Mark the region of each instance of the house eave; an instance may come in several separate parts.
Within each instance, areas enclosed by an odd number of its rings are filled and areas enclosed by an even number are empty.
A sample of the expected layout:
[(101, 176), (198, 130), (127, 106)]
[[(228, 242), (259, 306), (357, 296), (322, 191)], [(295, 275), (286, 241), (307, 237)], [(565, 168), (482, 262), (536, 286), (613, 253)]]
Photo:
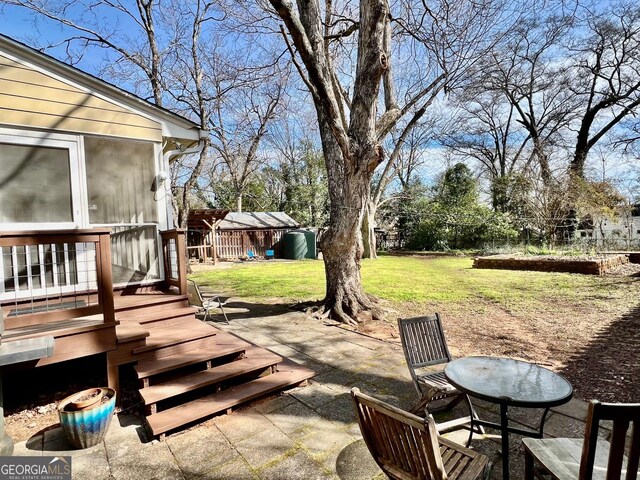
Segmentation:
[(200, 129), (199, 125), (184, 117), (141, 98), (121, 88), (116, 86), (32, 48), (7, 36), (0, 34), (0, 50), (35, 65), (60, 77), (65, 78), (86, 89), (118, 102), (132, 110), (155, 120), (162, 126), (162, 137), (188, 140), (196, 142), (209, 135), (207, 131)]

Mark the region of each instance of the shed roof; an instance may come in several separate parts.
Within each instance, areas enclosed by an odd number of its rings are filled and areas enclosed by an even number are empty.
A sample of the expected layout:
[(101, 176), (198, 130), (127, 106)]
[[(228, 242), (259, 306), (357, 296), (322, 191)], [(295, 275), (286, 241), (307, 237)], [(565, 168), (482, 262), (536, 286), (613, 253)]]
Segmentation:
[(298, 228), (301, 225), (284, 212), (230, 212), (219, 224), (219, 230), (242, 230), (265, 229)]

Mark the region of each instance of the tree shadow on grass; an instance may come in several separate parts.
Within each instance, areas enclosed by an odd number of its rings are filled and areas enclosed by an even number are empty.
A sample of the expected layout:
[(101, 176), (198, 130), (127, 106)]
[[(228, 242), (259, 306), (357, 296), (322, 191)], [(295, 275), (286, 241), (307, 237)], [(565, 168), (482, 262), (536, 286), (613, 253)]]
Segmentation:
[(640, 402), (640, 305), (615, 320), (592, 338), (590, 342), (568, 359), (565, 367), (560, 371), (573, 385), (581, 385), (580, 390), (575, 392), (576, 396), (585, 399), (596, 399), (601, 401), (618, 402)]

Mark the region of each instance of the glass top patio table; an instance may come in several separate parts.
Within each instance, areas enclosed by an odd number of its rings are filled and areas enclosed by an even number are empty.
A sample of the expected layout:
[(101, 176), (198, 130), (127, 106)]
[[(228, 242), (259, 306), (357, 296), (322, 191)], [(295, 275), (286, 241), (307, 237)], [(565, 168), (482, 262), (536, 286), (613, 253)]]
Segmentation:
[(505, 403), (512, 406), (531, 407), (553, 407), (570, 401), (573, 391), (571, 384), (563, 377), (543, 367), (530, 363), (507, 358), (478, 356), (462, 358), (450, 362), (445, 369), (445, 374), (449, 381), (460, 390), (473, 396), (495, 403)]
[[(568, 402), (573, 394), (572, 386), (564, 377), (538, 365), (507, 358), (479, 356), (462, 358), (449, 362), (444, 371), (448, 381), (460, 391), (474, 397), (500, 405), (500, 424), (487, 421), (472, 417), (470, 442), (474, 425), (500, 429), (502, 438), (502, 450), (503, 480), (509, 480), (509, 432), (530, 436), (542, 437), (545, 419), (550, 407), (557, 406)], [(535, 408), (545, 408), (538, 431), (509, 427), (508, 406)]]

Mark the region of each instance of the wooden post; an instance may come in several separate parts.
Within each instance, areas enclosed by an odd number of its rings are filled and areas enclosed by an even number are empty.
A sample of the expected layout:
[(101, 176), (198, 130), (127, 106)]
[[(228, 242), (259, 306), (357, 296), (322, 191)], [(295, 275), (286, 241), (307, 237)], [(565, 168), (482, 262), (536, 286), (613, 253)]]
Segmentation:
[(186, 264), (187, 258), (185, 237), (186, 233), (184, 229), (175, 229), (176, 237), (175, 235), (176, 249), (176, 255), (178, 264), (179, 286), (179, 293), (183, 295), (187, 293), (187, 271)]
[(207, 241), (207, 235), (204, 235), (204, 232), (201, 233), (202, 251), (202, 259), (203, 263), (207, 264), (207, 245), (206, 247)]
[(113, 287), (111, 253), (110, 232), (99, 234), (99, 240), (96, 245), (96, 269), (99, 299), (102, 306), (104, 323), (115, 323), (115, 312)]
[(212, 241), (211, 243), (212, 247), (212, 251), (213, 261), (214, 265), (217, 265), (218, 261), (217, 242), (216, 232), (217, 222), (215, 223), (211, 231)]
[(121, 400), (121, 396), (119, 390), (119, 367), (110, 357), (111, 352), (107, 352), (107, 386), (116, 390), (117, 394), (117, 403), (120, 404)]

